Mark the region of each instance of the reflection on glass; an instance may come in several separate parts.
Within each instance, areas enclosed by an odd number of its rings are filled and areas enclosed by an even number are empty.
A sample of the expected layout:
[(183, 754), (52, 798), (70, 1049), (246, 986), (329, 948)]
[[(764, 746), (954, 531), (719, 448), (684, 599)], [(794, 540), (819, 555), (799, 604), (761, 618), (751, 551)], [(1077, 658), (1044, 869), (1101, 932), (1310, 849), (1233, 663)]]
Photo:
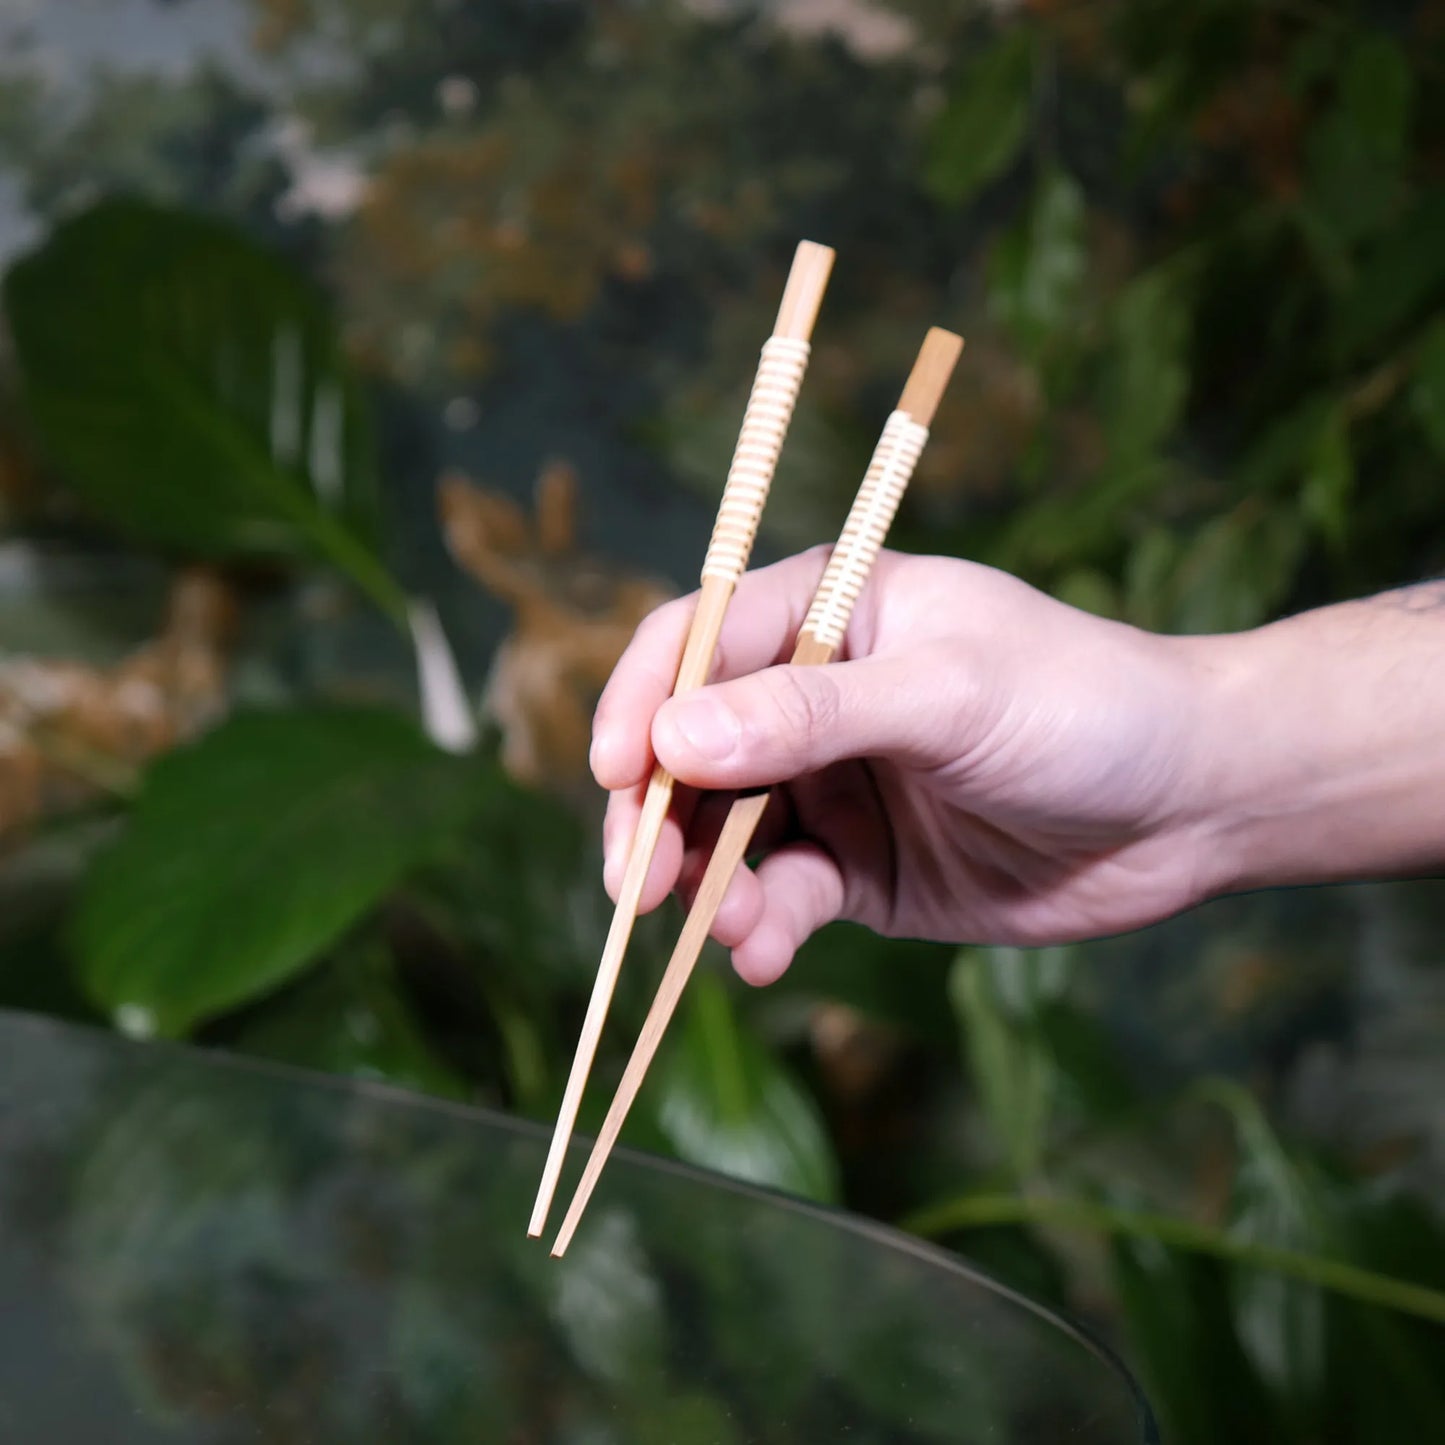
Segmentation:
[(544, 1150), (540, 1133), (482, 1113), (0, 1015), (0, 1282), (6, 1319), (24, 1318), (24, 1341), (0, 1355), (0, 1413), (14, 1438), (37, 1439), (63, 1421), (67, 1445), (123, 1442), (555, 1442), (559, 1445), (784, 1445), (827, 1442), (1125, 1445), (1154, 1438), (1132, 1383), (1106, 1355), (1073, 1330), (938, 1256), (884, 1232), (632, 1156), (618, 1158), (565, 1262), (525, 1238), (525, 1220)]

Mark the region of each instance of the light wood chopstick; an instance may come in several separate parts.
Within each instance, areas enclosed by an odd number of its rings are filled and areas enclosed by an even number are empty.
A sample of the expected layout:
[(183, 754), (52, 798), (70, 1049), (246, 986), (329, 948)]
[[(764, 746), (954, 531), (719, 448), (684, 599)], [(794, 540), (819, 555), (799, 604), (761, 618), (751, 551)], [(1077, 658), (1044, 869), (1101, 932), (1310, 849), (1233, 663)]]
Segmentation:
[[(700, 591), (673, 690), (673, 696), (702, 686), (709, 676), (726, 609), (750, 556), (759, 522), (809, 358), (811, 335), (836, 255), (831, 248), (804, 240), (796, 249), (771, 336), (764, 345), (700, 577)], [(643, 889), (672, 799), (674, 778), (658, 765), (650, 780), (547, 1157), (527, 1233), (538, 1237), (544, 1228), (638, 910)]]
[[(877, 556), (928, 435), (928, 429), (964, 344), (960, 337), (934, 327), (927, 335), (896, 409), (886, 422), (868, 469), (799, 634), (791, 662), (796, 665), (819, 665), (831, 661), (842, 644), (851, 612)], [(571, 1240), (707, 938), (721, 902), (767, 806), (771, 789), (740, 796), (732, 805), (662, 981), (551, 1252), (561, 1258)]]

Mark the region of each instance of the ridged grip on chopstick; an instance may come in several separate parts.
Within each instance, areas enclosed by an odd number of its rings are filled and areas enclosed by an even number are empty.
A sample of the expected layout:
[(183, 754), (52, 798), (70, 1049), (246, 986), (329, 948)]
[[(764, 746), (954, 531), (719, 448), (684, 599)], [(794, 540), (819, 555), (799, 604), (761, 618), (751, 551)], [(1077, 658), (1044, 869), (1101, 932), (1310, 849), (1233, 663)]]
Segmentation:
[(885, 540), (901, 499), (928, 439), (928, 429), (900, 410), (888, 417), (868, 469), (802, 628), (831, 650), (841, 646), (851, 612)]
[(702, 572), (703, 579), (712, 575), (735, 585), (746, 568), (774, 474), (801, 387), (810, 352), (809, 342), (795, 337), (773, 336), (764, 344)]

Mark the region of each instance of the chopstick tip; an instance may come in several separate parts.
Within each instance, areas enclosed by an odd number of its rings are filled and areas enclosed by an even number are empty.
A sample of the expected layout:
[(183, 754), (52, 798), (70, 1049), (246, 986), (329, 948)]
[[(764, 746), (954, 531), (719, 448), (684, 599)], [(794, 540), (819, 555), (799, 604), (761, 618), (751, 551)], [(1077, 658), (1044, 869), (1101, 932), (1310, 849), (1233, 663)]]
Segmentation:
[(805, 239), (797, 245), (774, 328), (774, 335), (806, 341), (810, 339), (835, 260), (835, 250), (825, 245)]
[(904, 389), (898, 408), (926, 427), (931, 424), (964, 346), (963, 337), (937, 326), (929, 328)]

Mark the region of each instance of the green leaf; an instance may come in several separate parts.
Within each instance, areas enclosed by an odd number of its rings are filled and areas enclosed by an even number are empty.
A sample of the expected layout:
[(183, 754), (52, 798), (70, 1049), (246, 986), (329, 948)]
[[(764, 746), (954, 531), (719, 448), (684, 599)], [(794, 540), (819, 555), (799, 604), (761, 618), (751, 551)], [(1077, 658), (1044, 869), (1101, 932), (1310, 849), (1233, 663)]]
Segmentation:
[[(1332, 1297), (1330, 1321), (1330, 1410), (1359, 1420), (1360, 1438), (1400, 1440), (1432, 1438), (1445, 1416), (1445, 1385), (1438, 1368), (1441, 1328)], [(1363, 1266), (1439, 1290), (1445, 1287), (1445, 1227), (1430, 1202), (1409, 1196), (1396, 1185), (1369, 1183), (1335, 1188), (1335, 1219), (1352, 1258)]]
[(1035, 46), (1030, 31), (1021, 27), (1011, 30), (965, 71), (931, 133), (924, 171), (924, 184), (934, 199), (947, 206), (961, 207), (1012, 163), (1021, 149), (1030, 120)]
[(1131, 547), (1125, 565), (1124, 583), (1127, 619), (1136, 625), (1157, 631), (1169, 626), (1173, 575), (1181, 547), (1174, 534), (1164, 527), (1154, 526), (1145, 531)]
[[(1331, 1341), (1331, 1419), (1350, 1418), (1357, 1427), (1347, 1438), (1360, 1440), (1434, 1438), (1419, 1425), (1440, 1419), (1441, 1395), (1427, 1360), (1438, 1354), (1438, 1330), (1445, 1321), (1445, 1294), (1421, 1280), (1443, 1279), (1438, 1231), (1405, 1230), (1386, 1251), (1355, 1249), (1356, 1258), (1391, 1269), (1390, 1275), (1341, 1259), (1276, 1246), (1188, 1218), (1061, 1196), (965, 1194), (917, 1213), (904, 1226), (931, 1237), (1019, 1222), (1100, 1233), (1113, 1241), (1114, 1281), (1133, 1348), (1172, 1440), (1210, 1445), (1218, 1439), (1273, 1445), (1279, 1440), (1328, 1438), (1319, 1429), (1288, 1430), (1278, 1393), (1266, 1387), (1236, 1333), (1234, 1271), (1268, 1272), (1302, 1288), (1329, 1291), (1331, 1306), (1362, 1325)], [(1249, 1110), (1236, 1107), (1242, 1135), (1250, 1133)], [(1395, 1426), (1406, 1419), (1417, 1429), (1372, 1428), (1388, 1420)], [(1380, 1391), (1377, 1381), (1387, 1369), (1393, 1391)]]
[(1187, 349), (1191, 331), (1192, 299), (1186, 284), (1173, 272), (1163, 268), (1146, 273), (1129, 284), (1118, 300), (1115, 313), (1112, 364), (1106, 376), (1106, 419), (1112, 460), (1117, 468), (1126, 469), (1142, 464), (1176, 426), (1187, 400), (1190, 376)]
[(71, 941), (87, 991), (125, 1027), (176, 1035), (204, 1018), (265, 993), (306, 966), (407, 874), (450, 838), (487, 802), (490, 773), (433, 747), (406, 718), (385, 712), (341, 708), (237, 717), (192, 746), (167, 756), (150, 772), (128, 831), (92, 870), (82, 893)]
[(775, 1058), (741, 1026), (723, 982), (705, 971), (695, 976), (679, 1039), (659, 1075), (657, 1090), (659, 1124), (682, 1159), (738, 1178), (823, 1202), (838, 1198), (837, 1169), (822, 1118), (812, 1099)]
[(1270, 425), (1245, 453), (1234, 469), (1231, 482), (1236, 494), (1243, 495), (1283, 488), (1293, 489), (1302, 474), (1306, 472), (1312, 451), (1317, 446), (1321, 433), (1335, 422), (1336, 404), (1329, 396), (1312, 395), (1296, 405), (1277, 421)]
[(1348, 520), (1348, 504), (1354, 481), (1354, 464), (1348, 421), (1338, 410), (1329, 415), (1320, 429), (1310, 453), (1301, 496), (1301, 506), (1304, 515), (1327, 541), (1336, 547), (1344, 547)]
[(1036, 360), (1059, 331), (1071, 335), (1078, 330), (1078, 312), (1087, 272), (1086, 211), (1082, 189), (1068, 174), (1052, 168), (1041, 177), (1031, 204), (1022, 221), (1001, 237), (989, 260), (988, 274), (990, 309), (1027, 355)]
[(374, 449), (357, 388), (343, 361), (337, 329), (320, 297), (288, 266), (221, 222), (136, 201), (118, 200), (100, 204), (58, 227), (41, 248), (15, 263), (4, 280), (3, 295), (30, 416), (47, 453), (86, 504), (129, 536), (194, 555), (320, 558), (340, 569), (400, 621), (405, 600), (369, 544), (378, 531)]
[(1366, 235), (1386, 222), (1400, 199), (1412, 90), (1410, 66), (1397, 44), (1382, 35), (1372, 35), (1356, 43), (1341, 69), (1336, 103), (1311, 132), (1306, 146), (1311, 204), (1329, 226), (1347, 243)]
[(1445, 321), (1439, 321), (1431, 328), (1421, 346), (1409, 395), (1409, 405), (1414, 416), (1439, 458), (1445, 461)]
[(1206, 524), (1181, 555), (1173, 581), (1172, 630), (1194, 633), (1212, 633), (1244, 630), (1263, 622), (1292, 586), (1304, 546), (1303, 526), (1297, 513), (1267, 509), (1248, 502)]
[(436, 1055), (397, 985), (391, 960), (379, 940), (366, 939), (281, 996), (232, 1042), (240, 1052), (336, 1074), (372, 1079), (445, 1097), (466, 1099), (470, 1092), (464, 1080)]
[[(1326, 1349), (1324, 1296), (1319, 1289), (1275, 1273), (1236, 1265), (1230, 1271), (1231, 1307), (1239, 1340), (1258, 1373), (1288, 1406), (1302, 1429), (1315, 1426), (1324, 1384)], [(1231, 1089), (1241, 1157), (1230, 1207), (1228, 1233), (1237, 1242), (1305, 1253), (1332, 1253), (1332, 1243), (1324, 1203), (1307, 1171), (1285, 1152), (1258, 1107), (1240, 1090)]]
[(1411, 210), (1394, 225), (1363, 261), (1355, 286), (1333, 313), (1333, 340), (1338, 359), (1346, 362), (1375, 353), (1400, 327), (1438, 301), (1445, 290), (1445, 189), (1435, 188), (1426, 192)]
[(1038, 1029), (1038, 1015), (1048, 1005), (1060, 1000), (1069, 978), (1069, 962), (1067, 950), (998, 948), (986, 950), (968, 949), (958, 955), (950, 981), (950, 996), (963, 1033), (969, 1068), (991, 1126), (1016, 1180), (1026, 1180), (1037, 1171), (1042, 1158), (1058, 1080), (1053, 1059)]
[(1248, 1445), (1276, 1439), (1267, 1408), (1267, 1398), (1240, 1351), (1231, 1330), (1222, 1272), (1214, 1263), (1191, 1258), (1153, 1239), (1120, 1237), (1112, 1241), (1110, 1251), (1113, 1282), (1131, 1351), (1145, 1378), (1146, 1388), (1166, 1428), (1166, 1438), (1181, 1445), (1212, 1445), (1225, 1439)]

